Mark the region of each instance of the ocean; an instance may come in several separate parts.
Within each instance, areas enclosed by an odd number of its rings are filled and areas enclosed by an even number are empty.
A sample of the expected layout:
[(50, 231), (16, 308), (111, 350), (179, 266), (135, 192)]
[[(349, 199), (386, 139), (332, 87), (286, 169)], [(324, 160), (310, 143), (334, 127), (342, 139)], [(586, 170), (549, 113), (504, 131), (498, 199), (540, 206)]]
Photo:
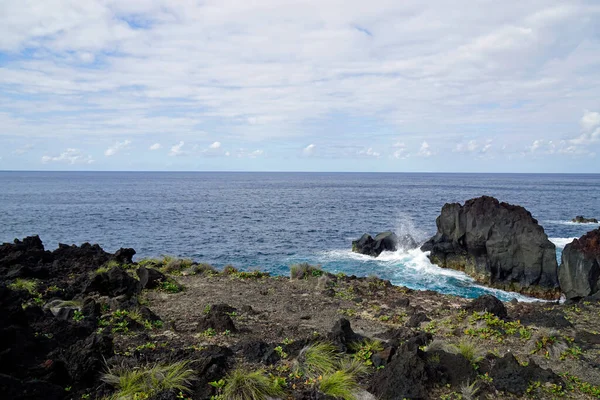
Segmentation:
[(187, 257), (221, 267), (230, 264), (245, 270), (259, 269), (282, 275), (288, 274), (290, 264), (301, 262), (319, 264), (327, 271), (365, 276), (374, 275), (417, 290), (432, 290), (470, 298), (489, 292), (504, 300), (531, 300), (520, 295), (482, 287), (460, 272), (438, 268), (418, 249), (405, 252), (384, 253), (376, 259), (351, 253), (351, 241), (364, 234), (392, 230), (399, 234), (408, 233), (423, 241), (436, 233), (435, 220), (445, 202), (461, 202), (484, 194), (527, 208), (540, 223), (557, 247), (557, 258), (565, 244), (599, 225), (568, 222), (577, 215), (600, 218), (600, 174), (472, 174), (412, 173), (273, 173), (251, 172), (0, 172), (0, 243), (31, 235), (39, 234), (47, 249), (53, 250), (59, 242), (68, 244), (95, 243), (112, 252), (121, 247), (133, 247), (137, 252), (136, 259), (164, 255)]

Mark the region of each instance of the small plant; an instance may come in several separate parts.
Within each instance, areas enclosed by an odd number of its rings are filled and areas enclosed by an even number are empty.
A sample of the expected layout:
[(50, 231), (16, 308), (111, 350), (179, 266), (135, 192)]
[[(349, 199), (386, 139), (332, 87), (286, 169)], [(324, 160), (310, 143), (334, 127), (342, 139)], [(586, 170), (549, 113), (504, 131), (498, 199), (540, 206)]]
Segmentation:
[(36, 291), (38, 284), (36, 281), (27, 279), (17, 278), (13, 283), (8, 286), (10, 289), (15, 290), (20, 290), (27, 291), (29, 294), (34, 295), (37, 293)]
[(337, 371), (332, 374), (324, 375), (318, 384), (319, 390), (326, 395), (339, 399), (346, 400), (356, 400), (356, 393), (358, 386), (354, 376), (344, 371)]
[(288, 357), (288, 354), (283, 350), (282, 346), (278, 346), (274, 348), (274, 351), (279, 355), (281, 359), (284, 359)]
[(263, 370), (249, 371), (242, 369), (237, 369), (229, 373), (225, 380), (225, 384), (222, 389), (223, 398), (230, 400), (265, 400), (274, 397), (281, 396), (283, 392), (280, 386), (273, 383)]
[(94, 272), (94, 274), (99, 275), (105, 273), (107, 273), (109, 270), (109, 268), (105, 266), (104, 266), (97, 268)]
[(200, 334), (204, 335), (202, 336), (209, 337), (213, 337), (217, 334), (216, 333), (215, 329), (211, 328), (208, 328)]
[(468, 360), (474, 366), (483, 358), (484, 352), (476, 343), (467, 339), (463, 339), (456, 345), (452, 346), (457, 354), (460, 354)]
[(235, 274), (239, 272), (238, 269), (231, 265), (226, 265), (223, 269), (222, 273), (225, 275), (230, 275)]
[(286, 338), (281, 342), (285, 345), (289, 345), (295, 342), (294, 341), (294, 340), (287, 338)]
[(84, 315), (81, 311), (77, 310), (75, 310), (73, 315), (73, 319), (74, 321), (79, 322), (83, 320), (84, 319)]
[(123, 366), (109, 368), (107, 373), (102, 376), (102, 380), (118, 390), (112, 397), (116, 399), (127, 398), (143, 398), (144, 395), (149, 397), (162, 391), (189, 392), (189, 388), (192, 382), (196, 379), (194, 370), (189, 369), (189, 361), (181, 361), (171, 364), (159, 364), (151, 366), (139, 367), (134, 368)]
[(349, 309), (340, 309), (338, 312), (343, 315), (350, 317), (355, 317), (357, 313), (357, 311), (356, 310), (352, 308), (347, 308)]
[(480, 389), (479, 386), (476, 381), (470, 384), (469, 385), (469, 381), (461, 386), (461, 390), (462, 398), (465, 400), (471, 400), (475, 398)]
[(371, 358), (373, 354), (383, 350), (383, 346), (381, 342), (377, 340), (366, 339), (359, 343), (353, 343), (350, 345), (350, 349), (355, 352), (354, 358), (359, 360), (368, 366), (371, 366), (372, 364)]
[(165, 281), (161, 282), (160, 287), (161, 290), (168, 293), (178, 293), (182, 291), (183, 291), (183, 287), (177, 283), (170, 279)]
[(211, 306), (212, 305), (208, 304), (204, 307), (203, 312), (206, 316), (207, 315), (210, 313), (211, 309)]

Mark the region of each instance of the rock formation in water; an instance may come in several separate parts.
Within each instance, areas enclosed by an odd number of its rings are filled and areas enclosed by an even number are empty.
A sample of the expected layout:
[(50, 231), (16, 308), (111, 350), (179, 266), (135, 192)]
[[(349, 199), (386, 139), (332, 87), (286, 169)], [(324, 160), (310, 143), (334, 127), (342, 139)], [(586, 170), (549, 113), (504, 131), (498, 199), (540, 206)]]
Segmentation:
[(562, 261), (559, 271), (559, 282), (562, 291), (568, 299), (575, 300), (586, 297), (595, 297), (600, 299), (600, 228), (590, 232), (566, 245), (562, 253)]
[(444, 204), (440, 216), (436, 219), (437, 233), (420, 248), (424, 251), (430, 251), (430, 261), (442, 267), (463, 271), (481, 283), (507, 290), (515, 291), (546, 298), (556, 298), (559, 292), (557, 266), (555, 245), (550, 242), (544, 230), (525, 208), (501, 202), (492, 197), (484, 196), (464, 202), (464, 206), (457, 203)]
[(577, 216), (570, 222), (579, 223), (598, 223), (598, 220), (595, 218), (586, 218), (582, 216)]
[(418, 245), (414, 238), (408, 234), (399, 237), (393, 232), (388, 231), (380, 233), (373, 239), (370, 235), (365, 233), (360, 239), (352, 242), (352, 251), (358, 253), (376, 257), (380, 255), (382, 251), (396, 251), (399, 249), (407, 250), (417, 248)]

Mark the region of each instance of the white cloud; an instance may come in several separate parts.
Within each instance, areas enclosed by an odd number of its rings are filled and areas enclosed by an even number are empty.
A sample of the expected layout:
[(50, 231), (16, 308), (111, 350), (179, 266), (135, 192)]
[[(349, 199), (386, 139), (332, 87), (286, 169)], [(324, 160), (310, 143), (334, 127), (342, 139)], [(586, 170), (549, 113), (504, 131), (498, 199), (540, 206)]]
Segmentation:
[(599, 142), (600, 140), (600, 113), (596, 112), (591, 112), (586, 109), (580, 123), (583, 131), (581, 135), (569, 141), (572, 144), (576, 146), (584, 146)]
[(93, 158), (89, 155), (85, 156), (79, 149), (72, 148), (68, 148), (62, 153), (58, 156), (48, 156), (46, 155), (41, 158), (42, 163), (59, 162), (57, 163), (80, 164), (91, 164), (94, 162)]
[(171, 148), (169, 153), (167, 154), (170, 156), (179, 156), (187, 154), (182, 150), (182, 149), (185, 143), (183, 142), (185, 141), (180, 141), (177, 145), (173, 145)]
[(213, 142), (209, 147), (211, 149), (217, 149), (221, 148), (221, 143), (217, 141)]
[(162, 148), (162, 145), (159, 143), (155, 143), (149, 147), (149, 150), (153, 151), (158, 150)]
[(378, 158), (382, 155), (380, 153), (376, 151), (372, 148), (369, 148), (365, 150), (360, 150), (356, 153), (360, 156), (366, 156), (371, 157)]
[(250, 159), (251, 158), (255, 158), (263, 155), (265, 151), (258, 149), (249, 154)]
[(111, 156), (115, 155), (120, 152), (120, 151), (128, 148), (131, 143), (131, 141), (130, 140), (126, 140), (122, 142), (117, 142), (112, 146), (110, 147), (104, 152), (105, 156)]
[(417, 154), (417, 156), (424, 157), (429, 157), (433, 155), (434, 154), (430, 149), (430, 147), (426, 140), (425, 142), (424, 140), (421, 145), (419, 150)]
[(314, 154), (316, 150), (316, 146), (314, 144), (310, 144), (303, 149), (303, 154), (309, 156)]
[(482, 155), (488, 152), (492, 147), (491, 140), (487, 140), (482, 142), (475, 140), (471, 140), (466, 143), (462, 142), (457, 144), (453, 151), (461, 153), (477, 153)]
[(407, 150), (406, 146), (404, 142), (396, 142), (391, 146), (395, 149), (393, 153), (392, 152), (392, 157), (398, 159), (404, 159), (409, 157), (410, 155)]

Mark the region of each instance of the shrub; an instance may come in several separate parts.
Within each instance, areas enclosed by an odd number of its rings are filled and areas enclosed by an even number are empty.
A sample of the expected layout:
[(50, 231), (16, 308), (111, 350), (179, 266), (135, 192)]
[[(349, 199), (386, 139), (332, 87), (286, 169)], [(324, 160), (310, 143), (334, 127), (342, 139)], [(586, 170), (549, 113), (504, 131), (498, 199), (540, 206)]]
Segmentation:
[(470, 340), (464, 338), (456, 345), (451, 345), (450, 349), (456, 354), (460, 354), (467, 359), (470, 363), (474, 365), (478, 363), (484, 357), (485, 351), (481, 348), (474, 342)]
[(313, 266), (307, 263), (301, 263), (299, 264), (295, 264), (290, 267), (290, 275), (291, 279), (306, 279), (309, 277), (321, 277), (324, 273), (320, 266)]
[(231, 275), (239, 272), (238, 269), (231, 265), (226, 265), (223, 269), (223, 274), (227, 275)]
[(137, 398), (144, 396), (150, 396), (159, 392), (169, 390), (180, 392), (189, 392), (189, 387), (196, 378), (194, 371), (189, 368), (189, 361), (182, 361), (171, 364), (159, 364), (151, 366), (139, 367), (130, 367), (122, 366), (111, 368), (102, 376), (102, 380), (118, 390), (113, 394), (112, 399)]
[(175, 273), (180, 272), (185, 269), (189, 268), (193, 265), (193, 261), (190, 259), (181, 259), (168, 256), (164, 256), (162, 264), (162, 271), (166, 273)]
[(225, 380), (227, 382), (223, 388), (223, 397), (228, 400), (264, 400), (272, 397), (281, 396), (283, 393), (281, 386), (273, 383), (263, 370), (250, 371), (242, 369), (237, 369), (228, 374)]
[(318, 387), (320, 391), (328, 396), (344, 400), (355, 400), (356, 398), (355, 394), (358, 388), (358, 385), (353, 375), (345, 371), (337, 371), (331, 374), (324, 375), (320, 381)]
[(9, 288), (13, 290), (21, 290), (26, 291), (30, 294), (32, 295), (36, 294), (37, 285), (38, 285), (36, 281), (27, 279), (17, 278), (13, 283), (9, 285)]
[(355, 353), (354, 357), (358, 360), (369, 366), (372, 365), (371, 358), (373, 354), (383, 350), (383, 346), (381, 342), (377, 340), (366, 339), (361, 342), (355, 342), (350, 344), (350, 349)]

